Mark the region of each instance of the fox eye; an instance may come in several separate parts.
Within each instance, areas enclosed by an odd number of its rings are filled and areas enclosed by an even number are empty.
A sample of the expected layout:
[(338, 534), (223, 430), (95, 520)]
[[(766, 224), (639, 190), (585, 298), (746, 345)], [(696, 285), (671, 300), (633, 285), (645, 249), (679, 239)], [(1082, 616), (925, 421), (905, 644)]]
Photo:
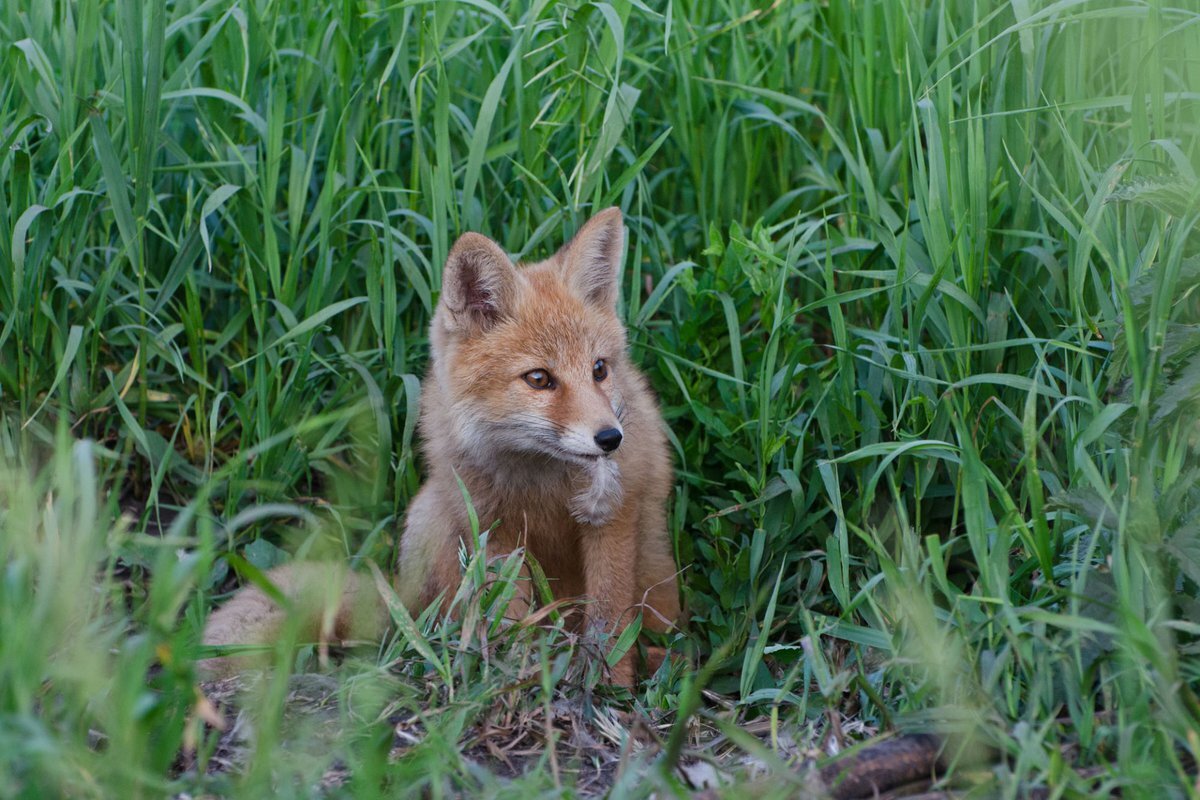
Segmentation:
[(540, 369), (536, 369), (524, 374), (523, 377), (527, 384), (533, 388), (538, 389), (552, 389), (555, 385), (553, 379), (547, 370)]
[(593, 366), (593, 377), (598, 382), (603, 381), (608, 375), (608, 368), (604, 359), (598, 359)]

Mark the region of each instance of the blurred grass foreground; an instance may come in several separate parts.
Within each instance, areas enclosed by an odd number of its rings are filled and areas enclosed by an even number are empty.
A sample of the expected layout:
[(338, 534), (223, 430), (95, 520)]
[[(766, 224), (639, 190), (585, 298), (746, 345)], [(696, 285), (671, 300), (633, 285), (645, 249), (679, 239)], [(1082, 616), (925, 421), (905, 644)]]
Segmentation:
[[(1200, 233), (1200, 10), (1193, 2), (1056, 0), (886, 2), (377, 0), (8, 0), (0, 10), (0, 797), (680, 796), (702, 784), (725, 796), (796, 796), (809, 763), (878, 733), (922, 730), (967, 743), (976, 757), (946, 763), (938, 789), (982, 797), (1194, 797), (1200, 744)], [(414, 432), (429, 321), (449, 244), (464, 230), (484, 231), (520, 259), (544, 257), (597, 208), (622, 206), (629, 230), (621, 300), (633, 352), (661, 396), (679, 474), (669, 516), (691, 621), (667, 665), (631, 695), (599, 688), (594, 645), (569, 633), (551, 610), (540, 629), (500, 624), (521, 564), (466, 561), (455, 621), (417, 612), (385, 640), (337, 658), (285, 640), (270, 653), (278, 668), (239, 687), (200, 686), (193, 667), (206, 611), (273, 565), (297, 558), (392, 565), (400, 520), (421, 479)]]

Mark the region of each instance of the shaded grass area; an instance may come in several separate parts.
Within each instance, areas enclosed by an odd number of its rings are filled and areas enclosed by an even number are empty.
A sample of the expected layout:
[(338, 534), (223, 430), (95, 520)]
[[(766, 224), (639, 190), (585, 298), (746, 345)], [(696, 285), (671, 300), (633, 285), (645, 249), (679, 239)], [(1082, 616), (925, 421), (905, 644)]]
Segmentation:
[[(351, 777), (334, 794), (573, 792), (553, 747), (560, 712), (587, 728), (619, 796), (682, 791), (673, 762), (722, 736), (719, 764), (742, 780), (765, 773), (787, 796), (799, 761), (878, 730), (931, 730), (987, 748), (990, 767), (951, 768), (951, 780), (985, 793), (1184, 795), (1195, 791), (1200, 573), (1195, 419), (1199, 393), (1200, 13), (1183, 3), (1053, 3), (528, 2), (336, 3), (121, 0), (105, 4), (16, 2), (0, 11), (0, 483), (0, 781), (12, 795), (142, 796), (204, 789), (241, 796), (308, 795), (335, 759)], [(336, 671), (335, 711), (346, 732), (335, 746), (296, 758), (280, 704), (290, 686), (282, 671), (255, 693), (250, 755), (237, 774), (201, 777), (219, 739), (195, 682), (196, 636), (209, 606), (274, 564), (296, 557), (391, 563), (402, 512), (419, 484), (414, 415), (442, 262), (456, 234), (480, 229), (519, 257), (542, 257), (597, 207), (622, 206), (630, 230), (621, 301), (635, 354), (662, 397), (679, 474), (670, 520), (692, 622), (671, 663), (632, 699), (597, 689), (596, 643), (500, 623), (519, 564), (466, 564), (458, 623), (422, 615)], [(514, 779), (477, 752), (489, 729), (525, 732), (545, 750)], [(320, 670), (321, 653), (280, 646), (279, 664)], [(417, 738), (397, 750), (401, 720)]]

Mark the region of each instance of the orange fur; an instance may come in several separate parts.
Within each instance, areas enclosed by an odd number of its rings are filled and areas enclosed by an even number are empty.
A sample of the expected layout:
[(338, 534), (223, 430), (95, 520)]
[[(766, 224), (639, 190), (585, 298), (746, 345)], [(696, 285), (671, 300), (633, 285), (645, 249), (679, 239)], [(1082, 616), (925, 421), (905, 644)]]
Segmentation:
[[(558, 597), (587, 598), (589, 619), (595, 627), (615, 632), (642, 609), (645, 628), (661, 631), (673, 626), (680, 614), (673, 556), (666, 524), (666, 502), (673, 480), (663, 420), (645, 379), (628, 358), (625, 329), (614, 310), (625, 233), (618, 208), (597, 213), (552, 259), (516, 268), (497, 244), (478, 234), (464, 234), (451, 250), (444, 271), (442, 296), (431, 326), (432, 361), (423, 386), (420, 432), (429, 476), (408, 510), (396, 584), (402, 602), (418, 612), (439, 596), (450, 598), (461, 579), (457, 551), (470, 537), (467, 511), (455, 475), (464, 482), (482, 526), (498, 521), (488, 540), (488, 557), (525, 546), (541, 565)], [(233, 642), (242, 633), (269, 636), (263, 625), (246, 621), (265, 618), (242, 602), (244, 591), (213, 615), (206, 630), (205, 642)], [(299, 588), (288, 567), (272, 571), (272, 579), (290, 596)], [(623, 437), (614, 452), (606, 453), (595, 435), (611, 428)], [(615, 682), (632, 683), (633, 663), (627, 656), (614, 671)], [(535, 370), (549, 374), (553, 387), (536, 389), (525, 377)], [(598, 359), (604, 360), (607, 374), (594, 371)], [(349, 575), (348, 585), (357, 592), (361, 583)]]

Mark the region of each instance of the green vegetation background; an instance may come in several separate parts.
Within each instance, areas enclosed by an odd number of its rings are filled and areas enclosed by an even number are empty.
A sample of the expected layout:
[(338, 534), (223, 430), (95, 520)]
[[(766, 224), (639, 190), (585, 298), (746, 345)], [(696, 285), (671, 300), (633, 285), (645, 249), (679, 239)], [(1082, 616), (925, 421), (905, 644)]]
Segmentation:
[[(678, 649), (692, 655), (733, 716), (816, 730), (831, 709), (877, 728), (972, 729), (1005, 756), (987, 780), (1011, 795), (1040, 784), (1072, 793), (1187, 794), (1189, 755), (1199, 753), (1200, 505), (1195, 457), (1200, 376), (1200, 181), (1200, 11), (1185, 2), (714, 2), (162, 0), (12, 2), (0, 8), (0, 416), (0, 793), (134, 797), (192, 786), (171, 771), (180, 743), (199, 744), (191, 660), (205, 609), (239, 582), (295, 553), (388, 561), (405, 506), (419, 484), (414, 415), (444, 254), (459, 232), (483, 230), (521, 258), (545, 256), (596, 208), (620, 204), (630, 230), (622, 302), (635, 353), (662, 397), (680, 474), (670, 516), (693, 627)], [(511, 691), (503, 670), (424, 618), (420, 634), (383, 647), (366, 682), (393, 703), (438, 707), (428, 741), (394, 765), (378, 756), (383, 700), (358, 711), (362, 734), (340, 750), (363, 797), (400, 785), (471, 793), (494, 789), (458, 755), (469, 728)], [(691, 671), (679, 663), (650, 682), (636, 703), (666, 720), (697, 697)], [(230, 791), (308, 791), (279, 778), (278, 721), (267, 714), (254, 767)], [(593, 680), (550, 658), (526, 701), (536, 707)], [(559, 773), (539, 770), (525, 780), (553, 789)]]

